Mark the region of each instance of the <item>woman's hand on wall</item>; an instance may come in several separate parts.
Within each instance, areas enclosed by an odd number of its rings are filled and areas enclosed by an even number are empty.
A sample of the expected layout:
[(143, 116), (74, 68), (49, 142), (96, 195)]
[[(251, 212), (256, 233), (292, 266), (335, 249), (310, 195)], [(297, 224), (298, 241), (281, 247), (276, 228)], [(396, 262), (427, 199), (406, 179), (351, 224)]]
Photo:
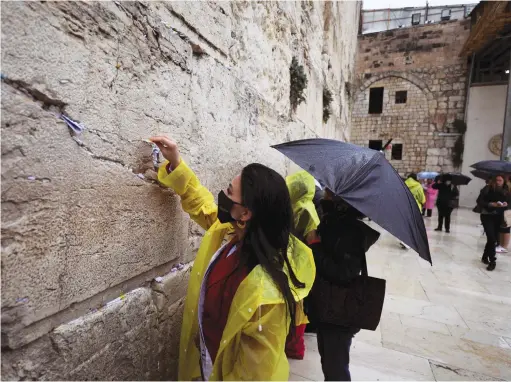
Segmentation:
[(177, 143), (171, 139), (165, 136), (155, 136), (150, 138), (150, 141), (156, 144), (160, 150), (165, 159), (169, 161), (172, 169), (176, 168), (179, 164), (181, 159), (180, 160), (180, 155)]

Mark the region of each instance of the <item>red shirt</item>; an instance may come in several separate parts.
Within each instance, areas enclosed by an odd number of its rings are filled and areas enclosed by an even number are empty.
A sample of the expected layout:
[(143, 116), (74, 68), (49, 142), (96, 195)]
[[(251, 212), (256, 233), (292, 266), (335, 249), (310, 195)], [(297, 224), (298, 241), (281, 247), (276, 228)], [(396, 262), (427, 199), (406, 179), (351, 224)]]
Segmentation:
[(213, 362), (215, 361), (224, 329), (227, 321), (231, 304), (238, 287), (248, 274), (248, 266), (238, 267), (239, 261), (239, 247), (228, 257), (227, 256), (236, 242), (231, 241), (224, 249), (213, 265), (206, 282), (206, 288), (203, 312), (203, 332), (206, 346)]

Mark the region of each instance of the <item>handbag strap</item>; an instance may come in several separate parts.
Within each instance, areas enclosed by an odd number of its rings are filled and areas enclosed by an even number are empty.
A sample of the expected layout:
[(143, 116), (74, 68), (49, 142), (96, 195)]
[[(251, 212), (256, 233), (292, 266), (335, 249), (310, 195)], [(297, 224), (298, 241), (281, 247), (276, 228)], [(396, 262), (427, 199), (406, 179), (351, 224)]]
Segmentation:
[(361, 260), (362, 260), (362, 276), (367, 277), (368, 277), (368, 273), (367, 266), (366, 256), (365, 251)]

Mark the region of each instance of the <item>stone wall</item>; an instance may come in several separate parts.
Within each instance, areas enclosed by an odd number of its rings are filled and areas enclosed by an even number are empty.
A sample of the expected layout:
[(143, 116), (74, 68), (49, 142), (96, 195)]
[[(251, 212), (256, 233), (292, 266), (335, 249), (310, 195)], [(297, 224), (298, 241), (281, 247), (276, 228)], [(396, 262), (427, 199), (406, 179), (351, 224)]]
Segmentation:
[[(381, 140), (385, 142), (392, 137), (394, 143), (403, 143), (403, 160), (390, 160), (401, 174), (413, 171), (450, 171), (454, 169), (452, 155), (457, 137), (452, 135), (458, 131), (451, 126), (455, 119), (464, 120), (466, 88), (469, 67), (465, 58), (459, 56), (459, 52), (469, 33), (469, 19), (393, 30), (359, 36), (359, 44), (356, 70), (358, 83), (352, 122), (352, 142), (367, 147), (370, 140)], [(384, 87), (384, 106), (381, 114), (368, 114), (369, 92), (372, 87)], [(395, 104), (395, 91), (406, 90), (408, 94), (407, 102), (403, 104)], [(386, 157), (391, 158), (389, 152)]]
[[(350, 122), (350, 90), (353, 82), (360, 2), (317, 3), (313, 2), (122, 2), (7, 2), (2, 4), (2, 373), (3, 379), (175, 379), (182, 304), (189, 266), (203, 233), (180, 210), (179, 197), (155, 184), (151, 148), (141, 140), (153, 134), (168, 134), (179, 142), (183, 156), (197, 172), (203, 183), (215, 193), (246, 165), (254, 160), (271, 166), (285, 175), (291, 164), (269, 145), (293, 139), (318, 136), (348, 139)], [(289, 67), (293, 56), (304, 66), (308, 79), (305, 102), (292, 112), (289, 102)], [(322, 95), (325, 85), (333, 92), (332, 115), (326, 124), (322, 122)], [(62, 113), (86, 126), (82, 135), (72, 137), (69, 128), (58, 116)]]

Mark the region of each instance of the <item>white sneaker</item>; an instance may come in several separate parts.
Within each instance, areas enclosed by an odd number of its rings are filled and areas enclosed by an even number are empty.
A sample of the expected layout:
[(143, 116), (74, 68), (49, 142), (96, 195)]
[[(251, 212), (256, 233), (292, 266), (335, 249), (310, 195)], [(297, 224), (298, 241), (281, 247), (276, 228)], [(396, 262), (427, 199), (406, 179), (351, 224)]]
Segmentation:
[(506, 253), (508, 252), (507, 249), (506, 249), (503, 247), (499, 245), (499, 246), (496, 247), (495, 251), (498, 253)]

